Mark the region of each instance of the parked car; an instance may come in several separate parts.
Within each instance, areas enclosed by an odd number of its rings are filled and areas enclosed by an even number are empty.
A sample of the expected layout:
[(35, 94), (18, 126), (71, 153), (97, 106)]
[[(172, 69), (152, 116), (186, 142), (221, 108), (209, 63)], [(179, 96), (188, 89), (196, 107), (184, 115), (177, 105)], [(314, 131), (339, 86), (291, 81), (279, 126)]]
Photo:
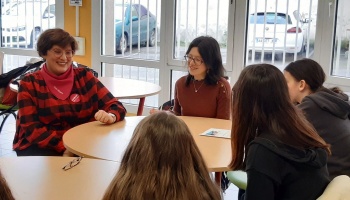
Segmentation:
[[(124, 4), (124, 8), (122, 4), (116, 4), (114, 11), (115, 15), (116, 51), (117, 54), (127, 51), (128, 47), (133, 45), (137, 45), (140, 39), (140, 44), (147, 46), (147, 44), (151, 47), (156, 44), (156, 17), (146, 9), (143, 5), (139, 4)], [(124, 10), (124, 18), (123, 15), (123, 8)]]
[(307, 27), (308, 19), (301, 19), (301, 16), (297, 10), (294, 11), (287, 14), (283, 12), (258, 12), (250, 14), (249, 19), (248, 46), (250, 53), (253, 49), (257, 52), (261, 52), (272, 53), (273, 51), (276, 53), (293, 53), (296, 51), (298, 53), (304, 52), (306, 48), (307, 36)]
[(24, 1), (10, 2), (9, 6), (6, 11), (2, 13), (2, 36), (3, 46), (12, 47), (16, 46), (25, 47), (35, 47), (38, 38), (41, 33), (45, 30), (49, 28), (54, 28), (56, 19), (55, 16), (55, 0), (41, 1), (28, 0)]

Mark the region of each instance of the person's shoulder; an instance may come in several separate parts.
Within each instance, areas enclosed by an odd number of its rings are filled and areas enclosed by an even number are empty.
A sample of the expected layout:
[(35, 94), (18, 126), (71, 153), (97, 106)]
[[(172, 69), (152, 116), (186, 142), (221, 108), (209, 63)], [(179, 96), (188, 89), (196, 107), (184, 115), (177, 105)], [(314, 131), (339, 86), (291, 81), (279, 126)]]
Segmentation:
[(176, 81), (176, 85), (181, 84), (185, 84), (186, 80), (188, 76), (189, 75), (184, 75), (186, 76), (183, 76)]
[(313, 96), (307, 95), (309, 96), (305, 96), (302, 100), (301, 103), (297, 105), (297, 107), (303, 110), (304, 110), (311, 107), (315, 107), (316, 105), (315, 101), (313, 100)]
[(86, 68), (78, 67), (73, 67), (73, 69), (75, 76), (83, 77), (86, 78), (90, 79), (90, 78), (94, 77), (94, 76), (90, 69)]
[(40, 70), (36, 71), (32, 73), (28, 73), (24, 75), (22, 79), (20, 79), (20, 82), (28, 82), (28, 81), (32, 82), (34, 80), (39, 80), (43, 79), (41, 75)]
[(230, 94), (231, 88), (230, 84), (227, 79), (226, 79), (223, 77), (221, 77), (219, 81), (218, 80), (217, 84), (224, 93)]

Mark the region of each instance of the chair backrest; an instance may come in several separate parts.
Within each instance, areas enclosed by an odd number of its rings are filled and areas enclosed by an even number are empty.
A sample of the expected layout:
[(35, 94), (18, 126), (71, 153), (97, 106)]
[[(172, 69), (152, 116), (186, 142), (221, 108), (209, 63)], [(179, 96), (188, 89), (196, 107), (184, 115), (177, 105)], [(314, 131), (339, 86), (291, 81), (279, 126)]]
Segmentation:
[(350, 200), (350, 177), (345, 175), (342, 175), (335, 177), (328, 185), (323, 193), (317, 200)]
[(157, 109), (167, 111), (168, 110), (172, 110), (174, 105), (174, 99), (170, 100), (162, 104), (162, 105)]
[(0, 74), (4, 73), (3, 72), (3, 64), (4, 56), (4, 52), (0, 51)]

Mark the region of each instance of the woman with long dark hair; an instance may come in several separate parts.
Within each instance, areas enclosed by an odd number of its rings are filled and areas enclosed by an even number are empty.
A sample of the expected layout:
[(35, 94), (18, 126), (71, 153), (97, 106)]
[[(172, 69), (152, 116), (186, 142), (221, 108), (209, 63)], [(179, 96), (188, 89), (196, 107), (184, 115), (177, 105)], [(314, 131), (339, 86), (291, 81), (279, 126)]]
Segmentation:
[(241, 73), (238, 80), (232, 90), (233, 94), (232, 109), (232, 160), (229, 167), (235, 170), (246, 170), (248, 178), (247, 187), (244, 199), (294, 199), (304, 200), (315, 199), (320, 196), (329, 182), (328, 174), (326, 165), (327, 159), (327, 153), (330, 153), (329, 147), (317, 133), (312, 126), (291, 102), (289, 97), (287, 85), (283, 75), (279, 69), (274, 66), (267, 64), (257, 64), (246, 67)]

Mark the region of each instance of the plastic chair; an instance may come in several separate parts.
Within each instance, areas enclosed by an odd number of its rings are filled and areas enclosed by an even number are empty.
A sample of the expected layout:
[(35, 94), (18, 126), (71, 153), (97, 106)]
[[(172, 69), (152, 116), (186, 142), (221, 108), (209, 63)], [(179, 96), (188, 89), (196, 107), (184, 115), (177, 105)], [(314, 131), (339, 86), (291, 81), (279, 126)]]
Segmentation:
[(167, 111), (168, 110), (172, 110), (174, 105), (174, 99), (172, 99), (162, 104), (158, 109), (161, 110)]
[(341, 175), (336, 177), (328, 184), (328, 185), (321, 196), (318, 198), (316, 199), (319, 200), (350, 200), (350, 180), (349, 176), (345, 175)]
[(247, 184), (247, 176), (246, 172), (239, 170), (235, 171), (228, 171), (227, 174), (228, 179), (235, 185), (240, 189), (245, 190), (246, 190)]
[(3, 119), (0, 126), (0, 134), (1, 132), (3, 127), (5, 123), (5, 122), (10, 115), (12, 115), (16, 118), (17, 117), (16, 112), (18, 109), (17, 105), (8, 105), (0, 104), (0, 116), (4, 118)]

